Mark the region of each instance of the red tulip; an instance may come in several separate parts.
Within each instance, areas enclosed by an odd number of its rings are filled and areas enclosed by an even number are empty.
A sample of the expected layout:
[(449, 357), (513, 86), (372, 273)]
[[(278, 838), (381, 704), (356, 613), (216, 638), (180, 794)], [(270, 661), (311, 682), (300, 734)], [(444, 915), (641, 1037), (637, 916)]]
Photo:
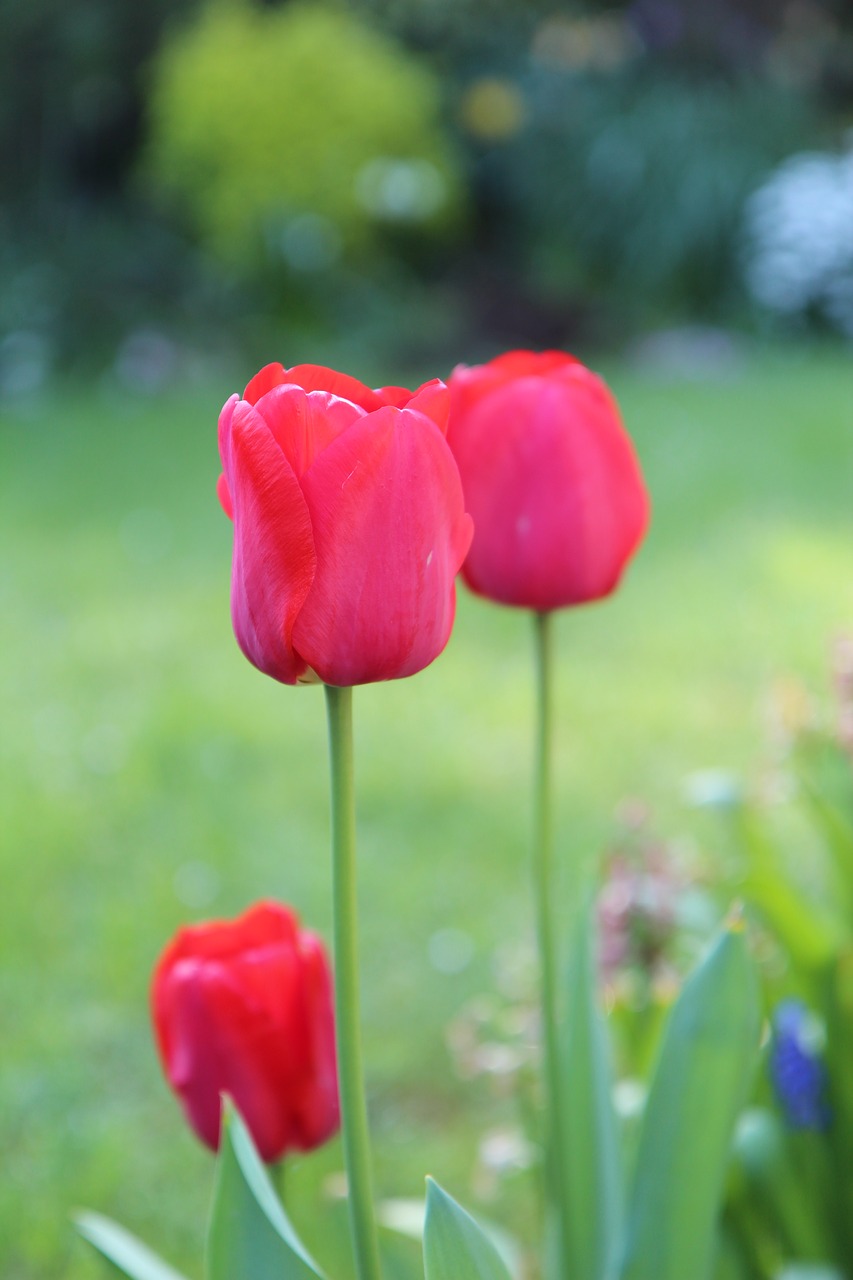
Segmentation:
[(616, 404), (603, 381), (572, 357), (564, 353), (516, 351), (475, 367), (457, 366), (450, 380), (451, 408), (448, 440), (460, 468), (466, 507), (474, 519), (474, 539), (461, 573), (471, 590), (502, 603), (544, 611), (602, 598), (615, 588), (648, 523), (649, 501), (633, 446), (622, 425)]
[(181, 929), (164, 951), (154, 971), (151, 996), (155, 1035), (165, 1075), (181, 1101), (189, 1123), (201, 1140), (215, 1151), (219, 1145), (222, 1093), (232, 1096), (264, 1161), (273, 1162), (290, 1150), (310, 1150), (329, 1138), (340, 1126), (331, 981), (328, 961), (321, 941), (300, 927), (295, 912), (274, 902), (260, 902), (234, 921), (216, 921)]
[(370, 389), (346, 375), (322, 367), (269, 365), (251, 380), (242, 399), (232, 396), (220, 415), (219, 442), (224, 471), (218, 487), (223, 507), (235, 523), (231, 603), (235, 634), (243, 652), (256, 667), (279, 681), (291, 684), (316, 678), (341, 686), (407, 676), (432, 663), (448, 642), (455, 611), (454, 580), (470, 544), (471, 522), (465, 513), (458, 471), (444, 437), (449, 401), (446, 386), (436, 379), (413, 393), (401, 388)]

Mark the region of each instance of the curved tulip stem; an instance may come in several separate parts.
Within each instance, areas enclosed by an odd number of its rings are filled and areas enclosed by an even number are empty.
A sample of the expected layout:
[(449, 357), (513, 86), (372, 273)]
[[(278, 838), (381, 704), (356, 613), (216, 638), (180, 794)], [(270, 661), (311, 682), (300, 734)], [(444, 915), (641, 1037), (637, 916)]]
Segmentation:
[(563, 1131), (560, 1050), (558, 1037), (556, 963), (553, 915), (553, 868), (554, 856), (552, 778), (553, 647), (552, 640), (552, 616), (550, 612), (539, 612), (534, 615), (536, 650), (536, 721), (532, 866), (539, 960), (544, 1060), (544, 1089), (547, 1109), (545, 1139), (546, 1183), (552, 1210), (556, 1216), (558, 1244), (563, 1276), (570, 1276), (570, 1260), (567, 1248), (563, 1177), (559, 1146)]
[(379, 1254), (374, 1216), (368, 1126), (362, 1061), (359, 995), (353, 761), (352, 722), (352, 689), (326, 685), (331, 774), (332, 832), (334, 904), (335, 1009), (342, 1129), (348, 1187), (350, 1226), (358, 1280), (380, 1280)]

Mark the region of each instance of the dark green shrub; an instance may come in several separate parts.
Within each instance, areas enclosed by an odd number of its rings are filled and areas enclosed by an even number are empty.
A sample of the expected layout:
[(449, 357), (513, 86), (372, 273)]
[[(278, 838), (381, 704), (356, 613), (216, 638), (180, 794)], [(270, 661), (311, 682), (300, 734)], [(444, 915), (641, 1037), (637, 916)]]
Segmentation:
[(501, 184), (530, 252), (533, 267), (555, 289), (618, 300), (636, 317), (689, 311), (723, 315), (739, 295), (737, 241), (744, 200), (770, 168), (806, 135), (810, 120), (801, 100), (758, 82), (698, 81), (644, 73), (628, 68), (609, 74), (578, 73), (536, 65), (519, 83), (528, 105), (528, 125), (509, 145), (494, 149), (487, 161), (495, 181)]

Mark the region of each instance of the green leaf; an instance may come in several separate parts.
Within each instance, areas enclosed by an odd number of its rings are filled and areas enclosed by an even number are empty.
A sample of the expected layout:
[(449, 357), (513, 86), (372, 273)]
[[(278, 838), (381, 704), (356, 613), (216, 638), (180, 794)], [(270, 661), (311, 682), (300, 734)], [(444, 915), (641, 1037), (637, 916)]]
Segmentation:
[[(405, 1198), (394, 1198), (381, 1201), (377, 1206), (377, 1223), (384, 1229), (422, 1244), (423, 1240), (426, 1211), (426, 1203), (423, 1199)], [(490, 1220), (480, 1220), (479, 1226), (492, 1243), (513, 1277), (523, 1275), (522, 1248), (517, 1238)]]
[[(828, 1256), (832, 1252), (831, 1233), (825, 1220), (825, 1209), (833, 1190), (823, 1175), (823, 1135), (808, 1133), (792, 1134), (774, 1113), (765, 1108), (753, 1107), (743, 1112), (738, 1121), (733, 1146), (734, 1167), (741, 1180), (742, 1189), (761, 1210), (784, 1249), (784, 1256), (813, 1260)], [(817, 1140), (818, 1151), (804, 1149), (798, 1140)], [(826, 1195), (820, 1195), (821, 1182), (825, 1184)]]
[(846, 905), (845, 917), (849, 919), (853, 906), (853, 790), (849, 757), (837, 742), (820, 734), (801, 735), (795, 756), (802, 793), (833, 860), (837, 878), (837, 888)]
[(424, 1256), (426, 1280), (510, 1280), (510, 1273), (491, 1239), (472, 1217), (432, 1180), (427, 1178), (427, 1206), (424, 1233)]
[(832, 1122), (823, 1136), (833, 1170), (833, 1189), (830, 1204), (837, 1206), (835, 1217), (840, 1257), (853, 1257), (853, 1163), (850, 1158), (853, 1141), (853, 1073), (850, 1068), (853, 1061), (853, 948), (848, 947), (840, 951), (828, 975), (822, 993), (821, 1005), (826, 1017), (826, 1065), (828, 1073), (828, 1104)]
[(299, 1240), (278, 1198), (246, 1127), (232, 1103), (226, 1100), (212, 1216), (208, 1234), (206, 1275), (209, 1280), (315, 1280), (323, 1274)]
[(137, 1238), (124, 1228), (110, 1219), (97, 1213), (85, 1211), (75, 1215), (74, 1222), (79, 1233), (119, 1270), (133, 1280), (185, 1280), (184, 1276), (162, 1260)]
[(724, 1219), (720, 1234), (720, 1248), (713, 1275), (713, 1280), (765, 1280), (766, 1273), (764, 1269), (756, 1269), (752, 1264), (751, 1258), (743, 1254), (740, 1241), (732, 1231), (731, 1224)]
[(766, 831), (760, 817), (744, 805), (740, 805), (731, 812), (735, 834), (746, 863), (745, 875), (739, 886), (739, 892), (755, 906), (797, 965), (811, 972), (819, 971), (829, 962), (843, 935), (844, 927), (837, 912), (832, 912), (817, 901), (809, 901), (805, 910), (802, 891), (790, 883), (781, 871), (779, 853)]
[(623, 1260), (617, 1275), (624, 1280), (707, 1280), (714, 1258), (718, 1217), (733, 1128), (757, 1059), (760, 1017), (756, 977), (740, 926), (725, 930), (701, 965), (686, 982), (669, 1018), (645, 1111), (630, 1202)]
[(566, 977), (565, 1033), (561, 1047), (561, 1131), (559, 1145), (567, 1253), (571, 1275), (590, 1280), (601, 1280), (610, 1273), (623, 1236), (624, 1194), (619, 1128), (613, 1104), (613, 1080), (606, 1030), (596, 999), (596, 980), (590, 912), (584, 912), (575, 930)]

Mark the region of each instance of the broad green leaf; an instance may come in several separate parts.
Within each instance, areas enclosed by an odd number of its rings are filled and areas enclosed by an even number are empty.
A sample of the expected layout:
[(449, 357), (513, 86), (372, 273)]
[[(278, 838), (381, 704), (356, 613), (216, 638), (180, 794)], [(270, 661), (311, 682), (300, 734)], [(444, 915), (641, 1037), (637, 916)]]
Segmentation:
[(78, 1232), (118, 1269), (133, 1280), (185, 1280), (184, 1276), (162, 1260), (150, 1249), (127, 1230), (110, 1219), (97, 1213), (85, 1211), (75, 1215), (74, 1221)]
[(816, 972), (829, 962), (841, 936), (841, 930), (836, 920), (817, 904), (809, 903), (805, 910), (802, 894), (783, 880), (778, 861), (773, 868), (750, 868), (739, 884), (739, 891), (760, 914), (798, 967), (810, 972)]
[(208, 1280), (316, 1280), (322, 1273), (299, 1240), (277, 1196), (245, 1125), (233, 1105), (226, 1101), (212, 1215), (208, 1236), (206, 1273)]
[(567, 1260), (571, 1275), (588, 1280), (601, 1280), (609, 1274), (622, 1238), (624, 1210), (623, 1174), (618, 1121), (613, 1104), (613, 1082), (606, 1028), (597, 1003), (593, 940), (587, 911), (583, 913), (576, 927), (567, 968), (561, 1070), (562, 1084), (559, 1147)]
[(624, 1255), (617, 1273), (622, 1280), (707, 1280), (714, 1258), (717, 1224), (732, 1132), (756, 1062), (760, 1023), (757, 981), (739, 925), (725, 930), (705, 959), (686, 982), (668, 1022), (645, 1110), (628, 1213)]
[(426, 1280), (510, 1280), (510, 1274), (491, 1239), (472, 1217), (431, 1179), (427, 1179), (427, 1205), (424, 1232), (424, 1256)]

